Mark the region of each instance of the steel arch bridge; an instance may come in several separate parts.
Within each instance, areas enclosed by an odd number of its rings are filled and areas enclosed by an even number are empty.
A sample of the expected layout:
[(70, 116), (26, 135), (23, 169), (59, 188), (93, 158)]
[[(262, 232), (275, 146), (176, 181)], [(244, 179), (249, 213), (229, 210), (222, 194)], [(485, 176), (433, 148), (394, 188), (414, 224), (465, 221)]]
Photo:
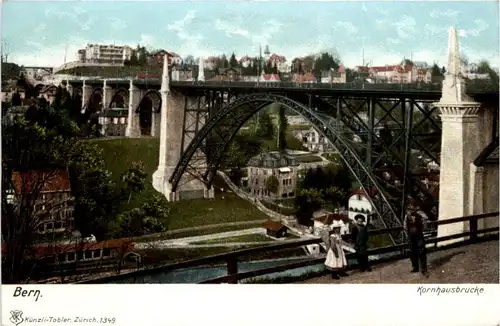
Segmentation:
[[(415, 147), (428, 158), (437, 160), (441, 133), (439, 123), (433, 116), (434, 110), (420, 104), (413, 100), (397, 98), (386, 99), (391, 105), (382, 105), (382, 100), (370, 98), (362, 100), (351, 100), (339, 97), (335, 99), (312, 96), (301, 98), (290, 94), (285, 95), (268, 93), (236, 94), (228, 95), (224, 101), (224, 94), (217, 93), (215, 101), (226, 102), (225, 106), (215, 111), (197, 133), (183, 153), (170, 179), (174, 192), (183, 175), (187, 173), (203, 181), (206, 185), (210, 186), (230, 142), (242, 126), (258, 111), (272, 103), (277, 103), (301, 115), (317, 128), (320, 133), (332, 143), (360, 186), (367, 194), (376, 214), (380, 217), (378, 221), (381, 227), (391, 228), (401, 226), (408, 198), (417, 202), (424, 211), (431, 215), (433, 207), (437, 207), (437, 197), (420, 180), (418, 174), (413, 173), (418, 163), (413, 160)], [(437, 141), (434, 148), (423, 145), (418, 141), (419, 136), (430, 137)], [(360, 116), (360, 108), (369, 108), (368, 125)], [(426, 125), (433, 132), (421, 134), (422, 125)], [(403, 117), (393, 117), (398, 108)], [(206, 156), (194, 155), (201, 150)], [(394, 180), (399, 180), (399, 186), (392, 185)], [(390, 118), (393, 122), (392, 126), (387, 125)], [(382, 129), (376, 127), (381, 124), (385, 124)], [(413, 122), (416, 115), (419, 121)], [(209, 101), (214, 101), (213, 96)], [(204, 165), (204, 169), (199, 168)]]

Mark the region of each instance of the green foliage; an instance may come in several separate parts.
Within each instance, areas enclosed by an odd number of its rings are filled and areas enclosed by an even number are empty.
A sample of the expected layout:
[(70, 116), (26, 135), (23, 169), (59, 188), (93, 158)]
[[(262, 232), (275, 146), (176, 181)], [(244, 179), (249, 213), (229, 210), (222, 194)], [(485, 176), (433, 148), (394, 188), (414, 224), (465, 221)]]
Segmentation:
[(145, 189), (145, 185), (147, 174), (145, 171), (144, 164), (141, 160), (138, 162), (133, 162), (131, 167), (121, 175), (121, 180), (125, 185), (125, 190), (128, 194), (128, 204), (130, 203), (131, 197), (133, 193), (139, 193)]
[(279, 126), (278, 130), (279, 130), (278, 136), (279, 140), (279, 147), (280, 151), (284, 151), (287, 147), (287, 140), (286, 135), (288, 128), (288, 122), (287, 118), (285, 114), (285, 108), (284, 106), (280, 106), (279, 111), (279, 120), (278, 122)]
[(257, 131), (256, 135), (261, 138), (266, 139), (273, 139), (274, 135), (275, 135), (274, 130), (274, 128), (272, 120), (270, 116), (267, 112), (263, 111), (261, 111), (258, 116), (258, 124)]
[(327, 52), (322, 52), (324, 53), (321, 53), (315, 58), (314, 63), (314, 68), (313, 73), (318, 76), (320, 76), (322, 71), (328, 71), (332, 69), (338, 69), (340, 62), (340, 61), (336, 54), (331, 54)]
[(137, 208), (134, 208), (118, 216), (114, 230), (117, 234), (115, 236), (125, 237), (140, 236), (153, 233), (166, 232), (165, 222), (170, 215), (170, 209), (166, 204), (165, 199), (159, 195), (155, 195), (150, 199)]
[(235, 56), (235, 53), (233, 52), (230, 58), (228, 64), (229, 62), (229, 67), (235, 68), (239, 67), (239, 63)]
[(439, 77), (443, 76), (443, 71), (436, 65), (438, 64), (434, 64), (432, 68), (431, 73), (432, 77)]
[(279, 186), (279, 181), (276, 176), (272, 175), (266, 179), (266, 189), (272, 193), (275, 194), (278, 192)]

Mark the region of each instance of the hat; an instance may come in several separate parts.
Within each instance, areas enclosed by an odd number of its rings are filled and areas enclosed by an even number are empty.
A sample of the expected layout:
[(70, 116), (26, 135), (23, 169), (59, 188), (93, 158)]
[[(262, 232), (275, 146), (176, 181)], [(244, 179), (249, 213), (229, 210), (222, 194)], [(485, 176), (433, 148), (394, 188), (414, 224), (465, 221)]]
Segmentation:
[(365, 221), (365, 217), (362, 215), (356, 215), (355, 218), (356, 221), (360, 219), (364, 222)]

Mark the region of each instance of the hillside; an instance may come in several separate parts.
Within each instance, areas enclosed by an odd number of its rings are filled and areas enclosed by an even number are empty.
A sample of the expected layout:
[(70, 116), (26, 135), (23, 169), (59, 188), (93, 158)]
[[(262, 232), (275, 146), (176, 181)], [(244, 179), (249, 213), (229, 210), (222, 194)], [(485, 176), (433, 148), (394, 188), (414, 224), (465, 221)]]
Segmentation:
[[(221, 193), (216, 191), (216, 198), (211, 200), (202, 199), (176, 202), (167, 204), (171, 209), (171, 217), (166, 224), (170, 230), (202, 225), (215, 224), (228, 222), (247, 221), (266, 219), (267, 216), (254, 207), (251, 203), (241, 199), (233, 193)], [(151, 183), (152, 175), (158, 166), (159, 140), (154, 138), (145, 138), (133, 139), (126, 138), (110, 140), (91, 140), (104, 150), (103, 155), (107, 165), (107, 169), (111, 172), (114, 180), (118, 181), (121, 173), (125, 171), (134, 161), (142, 161), (148, 174), (146, 189), (140, 194), (133, 197), (130, 205), (123, 205), (122, 210), (138, 206), (142, 202), (156, 193)], [(216, 180), (215, 187), (218, 191), (221, 187), (227, 188), (220, 180)]]

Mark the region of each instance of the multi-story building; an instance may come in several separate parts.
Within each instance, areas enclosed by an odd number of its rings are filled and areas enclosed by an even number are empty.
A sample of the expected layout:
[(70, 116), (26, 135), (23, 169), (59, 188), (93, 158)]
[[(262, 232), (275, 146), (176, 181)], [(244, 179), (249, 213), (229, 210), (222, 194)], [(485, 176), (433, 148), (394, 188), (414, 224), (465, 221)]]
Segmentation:
[[(286, 153), (274, 152), (266, 152), (258, 155), (250, 159), (247, 166), (248, 178), (248, 185), (250, 193), (258, 197), (285, 198), (295, 197), (296, 186), (297, 182), (297, 174), (299, 163), (295, 157)], [(269, 190), (268, 183), (271, 177), (278, 179), (278, 186), (275, 194)]]
[(372, 80), (377, 83), (408, 83), (419, 82), (430, 83), (432, 79), (431, 69), (419, 67), (419, 66), (411, 64), (407, 64), (403, 65), (393, 65), (379, 66), (365, 67), (359, 66), (356, 68), (357, 72), (366, 74)]
[(23, 67), (21, 71), (21, 73), (27, 80), (31, 82), (40, 81), (46, 76), (49, 76), (53, 74), (53, 68), (51, 67)]
[(79, 61), (83, 63), (95, 63), (118, 64), (123, 64), (124, 61), (129, 60), (134, 52), (132, 48), (128, 46), (108, 45), (92, 44), (88, 44), (85, 49), (80, 49), (77, 54)]
[(304, 130), (298, 130), (294, 131), (295, 137), (301, 140), (304, 146), (310, 151), (317, 152), (321, 152), (333, 150), (333, 146), (329, 140), (319, 133), (317, 129), (311, 126), (311, 128)]
[(279, 72), (288, 72), (290, 71), (290, 67), (291, 66), (287, 65), (287, 61), (285, 56), (278, 55), (276, 54), (272, 54), (267, 60), (271, 62), (271, 66), (274, 67), (276, 67)]
[(164, 61), (164, 56), (167, 55), (168, 63), (170, 65), (181, 66), (183, 61), (179, 54), (178, 54), (174, 52), (163, 50), (158, 50), (151, 55), (150, 60), (154, 62), (162, 65)]
[(35, 188), (39, 192), (34, 207), (37, 224), (35, 229), (39, 233), (61, 232), (74, 229), (73, 208), (69, 176), (68, 172), (64, 170), (50, 172), (38, 171), (13, 172), (12, 179), (17, 196), (13, 196), (12, 200), (14, 204), (16, 199), (14, 199), (32, 192)]
[(346, 73), (345, 69), (343, 65), (340, 65), (338, 69), (334, 69), (332, 68), (331, 70), (322, 72), (321, 81), (321, 83), (346, 83)]
[(250, 57), (245, 55), (246, 56), (241, 57), (239, 60), (240, 65), (244, 68), (252, 67), (253, 66), (254, 58)]

